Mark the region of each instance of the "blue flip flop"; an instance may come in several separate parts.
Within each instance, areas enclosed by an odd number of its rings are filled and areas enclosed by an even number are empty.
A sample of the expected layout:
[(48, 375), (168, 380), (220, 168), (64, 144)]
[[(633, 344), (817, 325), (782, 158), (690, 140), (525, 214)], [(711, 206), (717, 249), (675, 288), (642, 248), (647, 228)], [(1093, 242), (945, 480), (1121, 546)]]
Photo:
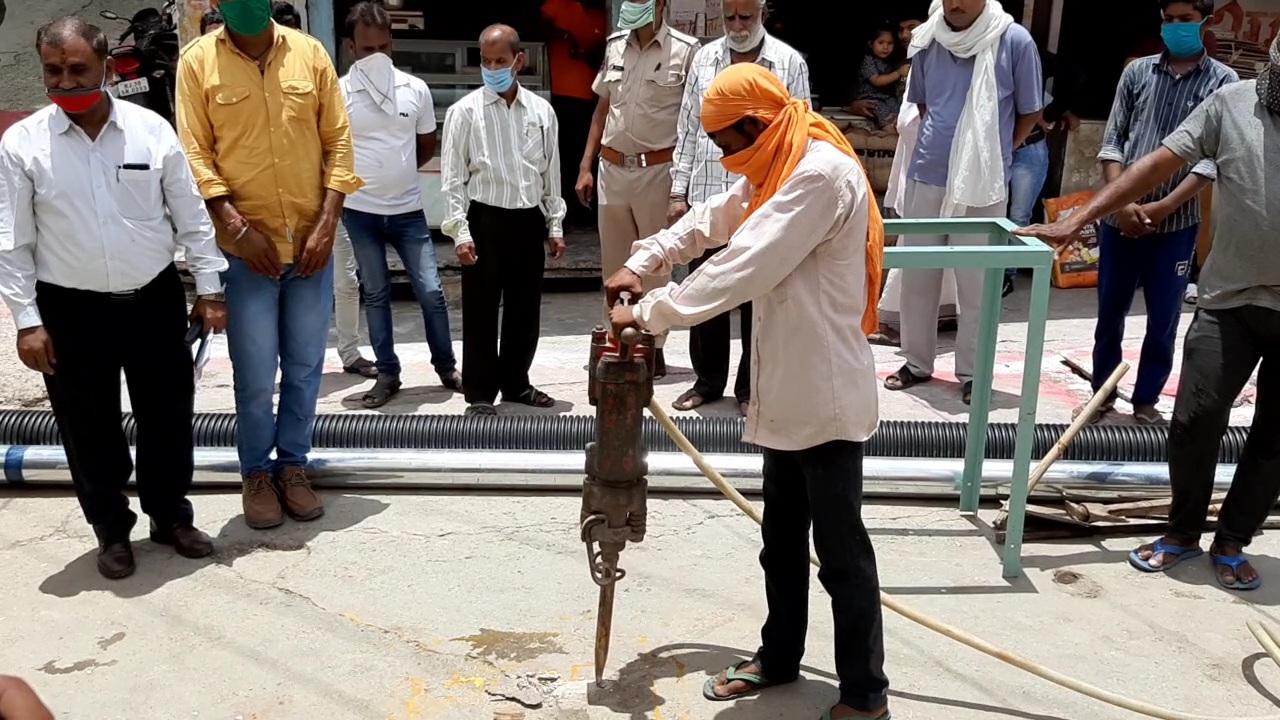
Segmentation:
[(1199, 547), (1191, 548), (1186, 548), (1166, 543), (1162, 540), (1158, 540), (1153, 543), (1153, 550), (1152, 558), (1158, 555), (1166, 555), (1172, 558), (1172, 561), (1159, 566), (1152, 566), (1149, 559), (1145, 560), (1140, 557), (1140, 548), (1132, 551), (1129, 555), (1129, 564), (1142, 572), (1151, 573), (1159, 573), (1167, 571), (1184, 561), (1193, 559), (1203, 554), (1203, 550)]
[(1243, 583), (1238, 580), (1230, 584), (1223, 581), (1222, 575), (1217, 570), (1221, 567), (1228, 567), (1238, 576), (1239, 568), (1250, 560), (1243, 553), (1234, 557), (1212, 554), (1211, 559), (1214, 566), (1214, 573), (1218, 582), (1223, 588), (1231, 590), (1244, 591), (1254, 590), (1260, 587), (1263, 582), (1260, 576), (1250, 583)]

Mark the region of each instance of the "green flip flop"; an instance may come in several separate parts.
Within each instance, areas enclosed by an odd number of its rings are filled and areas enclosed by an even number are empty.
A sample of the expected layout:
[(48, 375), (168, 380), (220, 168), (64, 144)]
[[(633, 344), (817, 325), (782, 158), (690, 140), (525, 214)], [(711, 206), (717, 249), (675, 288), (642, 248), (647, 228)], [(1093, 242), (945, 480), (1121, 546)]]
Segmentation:
[(752, 686), (750, 690), (726, 696), (720, 696), (715, 692), (717, 677), (710, 677), (703, 686), (703, 695), (705, 699), (715, 702), (728, 702), (755, 695), (761, 691), (775, 685), (762, 676), (757, 674), (740, 672), (740, 668), (751, 663), (748, 661), (743, 661), (727, 668), (725, 672), (725, 684), (737, 681), (746, 682)]

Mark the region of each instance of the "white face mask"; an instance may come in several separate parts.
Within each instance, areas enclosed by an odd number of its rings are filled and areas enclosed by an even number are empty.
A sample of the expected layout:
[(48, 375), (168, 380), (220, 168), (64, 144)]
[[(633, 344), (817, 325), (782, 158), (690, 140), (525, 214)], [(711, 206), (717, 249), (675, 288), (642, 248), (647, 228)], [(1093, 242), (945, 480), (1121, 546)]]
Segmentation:
[(353, 64), (352, 75), (359, 80), (364, 87), (373, 97), (376, 104), (386, 112), (394, 114), (396, 109), (394, 67), (393, 61), (388, 55), (379, 52), (358, 60)]
[(762, 22), (758, 18), (756, 24), (752, 30), (743, 32), (733, 32), (731, 31), (726, 33), (726, 43), (732, 51), (741, 52), (748, 52), (757, 48), (764, 39), (766, 32)]

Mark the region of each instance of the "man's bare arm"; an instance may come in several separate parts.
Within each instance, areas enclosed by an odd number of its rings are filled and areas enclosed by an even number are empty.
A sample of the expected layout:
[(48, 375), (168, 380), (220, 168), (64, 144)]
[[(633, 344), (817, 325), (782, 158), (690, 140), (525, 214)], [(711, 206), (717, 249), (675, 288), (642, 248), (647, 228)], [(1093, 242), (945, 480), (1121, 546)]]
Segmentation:
[(601, 142), (610, 106), (609, 100), (601, 96), (594, 112), (583, 156), (580, 165), (580, 172), (591, 172), (596, 158), (600, 152)]
[(7, 720), (55, 720), (54, 716), (41, 700), (32, 688), (24, 681), (16, 677), (0, 675), (0, 718)]
[(1167, 148), (1162, 147), (1141, 159), (1129, 167), (1113, 182), (1108, 183), (1090, 202), (1079, 211), (1052, 225), (1033, 226), (1020, 230), (1019, 234), (1037, 237), (1053, 244), (1067, 239), (1089, 224), (1114, 213), (1137, 201), (1163, 183), (1187, 163)]
[(1030, 114), (1018, 116), (1015, 124), (1014, 133), (1014, 143), (1013, 147), (1018, 148), (1022, 146), (1030, 135), (1040, 122), (1042, 118), (1042, 113), (1039, 112)]

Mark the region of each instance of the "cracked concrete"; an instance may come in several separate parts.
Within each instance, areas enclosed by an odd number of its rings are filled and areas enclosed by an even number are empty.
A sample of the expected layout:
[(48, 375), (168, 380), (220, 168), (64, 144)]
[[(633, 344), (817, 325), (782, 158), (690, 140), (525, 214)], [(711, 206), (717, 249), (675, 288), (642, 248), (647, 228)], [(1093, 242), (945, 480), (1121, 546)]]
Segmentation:
[[(804, 680), (738, 705), (710, 705), (699, 697), (704, 679), (754, 650), (764, 610), (756, 528), (722, 500), (652, 499), (649, 536), (622, 555), (628, 575), (618, 589), (608, 689), (589, 687), (596, 602), (574, 526), (581, 502), (572, 496), (326, 495), (329, 511), (319, 522), (259, 534), (242, 525), (238, 496), (201, 494), (194, 499), (201, 525), (216, 536), (221, 550), (208, 561), (187, 561), (135, 534), (140, 571), (125, 582), (105, 582), (93, 570), (93, 540), (69, 497), (47, 494), (0, 494), (0, 670), (30, 678), (63, 720), (292, 719), (589, 720), (747, 720), (816, 718), (835, 697), (829, 611), (815, 581)], [(886, 592), (1001, 646), (1111, 690), (1151, 694), (1167, 706), (1198, 713), (1264, 715), (1280, 690), (1280, 672), (1262, 657), (1243, 624), (1252, 618), (1279, 624), (1280, 585), (1269, 585), (1249, 596), (1219, 591), (1207, 563), (1198, 561), (1167, 576), (1139, 576), (1123, 562), (1135, 538), (1027, 546), (1027, 578), (1005, 583), (984, 530), (944, 506), (872, 505), (867, 511)], [(896, 719), (1120, 720), (1130, 717), (1036, 680), (890, 615), (885, 622)], [(1252, 547), (1258, 567), (1268, 578), (1280, 577), (1280, 542), (1266, 534)]]

